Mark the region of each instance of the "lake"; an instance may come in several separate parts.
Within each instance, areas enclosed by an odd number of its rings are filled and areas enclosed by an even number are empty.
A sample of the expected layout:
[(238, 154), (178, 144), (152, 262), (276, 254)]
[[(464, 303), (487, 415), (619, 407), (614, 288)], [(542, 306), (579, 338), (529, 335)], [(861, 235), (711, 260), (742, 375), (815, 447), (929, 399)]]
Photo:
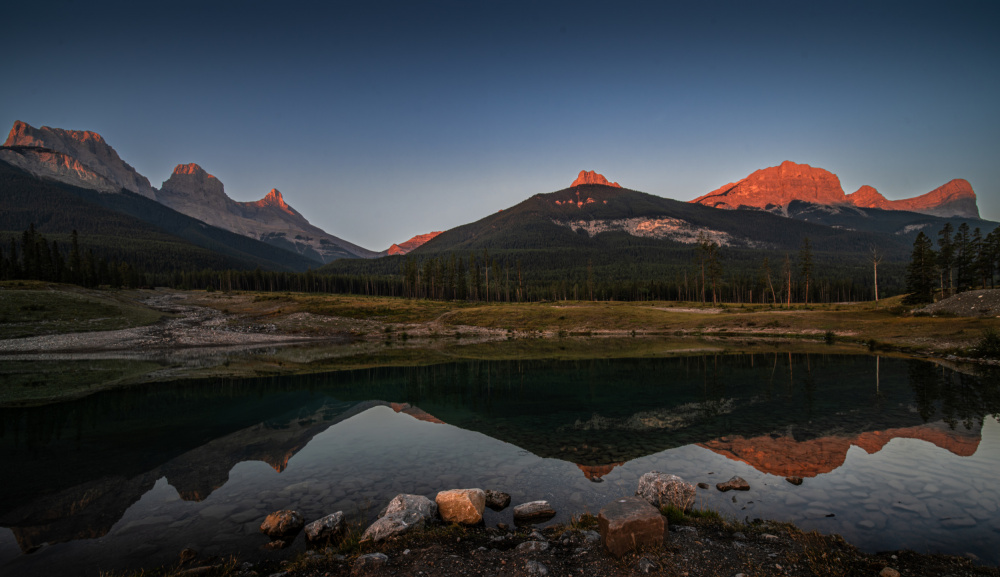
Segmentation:
[[(0, 410), (0, 573), (15, 575), (95, 575), (101, 570), (170, 565), (187, 546), (206, 556), (237, 554), (247, 559), (293, 556), (304, 548), (302, 536), (287, 551), (267, 552), (257, 526), (269, 512), (287, 507), (301, 510), (308, 521), (342, 509), (352, 521), (367, 522), (397, 493), (433, 494), (444, 489), (476, 487), (510, 492), (515, 503), (547, 498), (559, 513), (553, 522), (569, 521), (571, 515), (596, 511), (613, 498), (634, 493), (640, 475), (654, 469), (711, 485), (698, 491), (697, 504), (740, 520), (760, 518), (793, 522), (804, 529), (839, 534), (865, 551), (906, 549), (973, 556), (985, 564), (1000, 564), (1000, 424), (1000, 379), (995, 371), (969, 375), (927, 361), (873, 356), (772, 353), (575, 361), (468, 361), (424, 367), (386, 368), (286, 377), (176, 381), (114, 390), (43, 407)], [(722, 493), (713, 487), (737, 474), (750, 482), (751, 491)], [(485, 513), (487, 525), (513, 521), (509, 510)], [(784, 480), (791, 475), (805, 479), (797, 486)]]

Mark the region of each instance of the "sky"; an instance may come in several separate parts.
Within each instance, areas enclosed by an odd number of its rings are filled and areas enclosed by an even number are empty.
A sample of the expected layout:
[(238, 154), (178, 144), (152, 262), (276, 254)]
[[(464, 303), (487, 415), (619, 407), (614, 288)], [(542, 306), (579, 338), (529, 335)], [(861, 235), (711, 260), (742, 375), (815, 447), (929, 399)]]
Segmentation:
[(596, 170), (624, 187), (685, 201), (788, 159), (837, 173), (847, 194), (867, 183), (892, 200), (924, 194), (954, 178), (966, 178), (976, 191), (982, 217), (1000, 221), (1000, 2), (538, 2), (464, 0), (460, 2), (102, 2), (80, 2), (17, 2), (3, 8), (5, 56), (0, 61), (0, 126), (22, 120), (32, 125), (96, 131), (157, 188), (178, 164), (195, 162), (220, 179), (234, 201), (258, 200), (274, 187), (313, 224), (346, 240), (377, 251), (418, 234), (473, 222), (537, 194), (567, 188), (580, 170)]

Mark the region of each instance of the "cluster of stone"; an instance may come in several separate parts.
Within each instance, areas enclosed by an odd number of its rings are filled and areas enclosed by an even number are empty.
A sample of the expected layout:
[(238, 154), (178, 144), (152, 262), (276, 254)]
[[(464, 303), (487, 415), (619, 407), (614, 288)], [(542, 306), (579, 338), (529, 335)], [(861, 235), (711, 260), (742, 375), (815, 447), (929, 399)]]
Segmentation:
[[(592, 534), (595, 540), (599, 537), (604, 548), (613, 556), (620, 557), (630, 551), (662, 545), (668, 533), (668, 523), (664, 513), (670, 507), (687, 513), (694, 506), (697, 488), (676, 475), (653, 471), (641, 476), (634, 495), (615, 499), (601, 509), (598, 518), (599, 533)], [(449, 490), (438, 492), (433, 500), (421, 495), (401, 494), (393, 498), (361, 536), (361, 542), (378, 542), (421, 529), (434, 522), (455, 523), (468, 526), (480, 525), (486, 507), (499, 511), (511, 505), (511, 496), (499, 491), (470, 488)], [(309, 546), (318, 547), (339, 544), (346, 532), (343, 513), (339, 511), (305, 525), (303, 517), (298, 511), (281, 510), (269, 515), (259, 528), (271, 539), (270, 548), (287, 547), (304, 527)], [(516, 524), (533, 524), (552, 518), (557, 513), (546, 500), (525, 502), (514, 507), (513, 516)], [(535, 531), (532, 539), (517, 546), (521, 553), (532, 554), (545, 552), (549, 546), (545, 539)], [(718, 491), (749, 490), (749, 484), (741, 478), (735, 477), (717, 485)], [(383, 554), (371, 554), (358, 559), (366, 568), (380, 566), (388, 561)], [(655, 569), (655, 563), (647, 559), (642, 571), (647, 572)], [(545, 574), (544, 565), (539, 565), (534, 573)]]

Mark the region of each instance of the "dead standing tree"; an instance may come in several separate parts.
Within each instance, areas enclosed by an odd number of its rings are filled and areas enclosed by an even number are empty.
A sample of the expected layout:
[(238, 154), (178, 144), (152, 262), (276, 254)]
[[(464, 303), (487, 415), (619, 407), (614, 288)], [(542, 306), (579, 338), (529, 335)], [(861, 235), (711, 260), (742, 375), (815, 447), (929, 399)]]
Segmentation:
[(877, 268), (883, 258), (883, 254), (876, 245), (872, 244), (869, 248), (871, 260), (873, 265), (874, 277), (874, 284), (875, 306), (878, 307), (879, 296), (878, 287)]

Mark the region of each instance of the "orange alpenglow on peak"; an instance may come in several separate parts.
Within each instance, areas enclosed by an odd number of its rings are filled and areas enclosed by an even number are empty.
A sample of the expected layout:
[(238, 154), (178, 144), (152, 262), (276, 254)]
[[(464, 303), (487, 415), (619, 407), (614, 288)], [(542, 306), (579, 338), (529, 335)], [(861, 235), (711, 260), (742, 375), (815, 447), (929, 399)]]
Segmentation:
[(581, 170), (576, 180), (571, 185), (571, 187), (587, 184), (591, 184), (602, 185), (620, 188), (622, 187), (616, 182), (610, 182), (602, 175), (593, 171), (585, 171)]
[(430, 233), (415, 236), (408, 240), (400, 244), (394, 244), (386, 251), (388, 255), (404, 255), (424, 244), (442, 233), (444, 231), (435, 231)]
[(196, 176), (202, 176), (206, 178), (215, 178), (213, 175), (209, 174), (199, 165), (195, 163), (190, 163), (188, 164), (180, 164), (175, 167), (173, 174), (177, 175)]
[(785, 161), (779, 165), (758, 170), (743, 179), (719, 188), (690, 202), (722, 209), (787, 207), (793, 200), (825, 205), (851, 205), (861, 208), (872, 208), (886, 210), (904, 210), (945, 217), (954, 216), (979, 218), (975, 192), (965, 179), (954, 179), (930, 192), (917, 197), (898, 200), (889, 200), (874, 188), (866, 185), (851, 194), (845, 194), (837, 175), (824, 169), (808, 165)]
[(272, 207), (291, 215), (296, 216), (301, 216), (290, 206), (284, 200), (281, 192), (273, 187), (261, 200), (247, 203), (247, 205), (262, 208)]

